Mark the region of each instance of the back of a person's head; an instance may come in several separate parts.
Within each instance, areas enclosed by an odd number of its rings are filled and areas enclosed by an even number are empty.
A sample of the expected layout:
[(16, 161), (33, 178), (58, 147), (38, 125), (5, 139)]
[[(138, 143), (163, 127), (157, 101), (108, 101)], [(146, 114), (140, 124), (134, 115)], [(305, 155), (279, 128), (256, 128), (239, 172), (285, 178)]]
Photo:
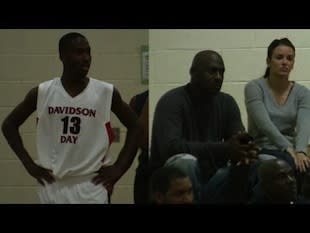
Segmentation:
[(259, 166), (258, 171), (258, 177), (260, 182), (270, 182), (271, 179), (276, 175), (277, 175), (279, 170), (284, 167), (290, 167), (290, 165), (285, 161), (281, 159), (271, 159), (267, 160), (263, 160)]
[(166, 194), (168, 191), (172, 182), (177, 179), (180, 179), (188, 177), (186, 174), (179, 169), (172, 166), (164, 166), (154, 171), (154, 172), (151, 177), (150, 182), (150, 194), (151, 202), (155, 201), (153, 195), (157, 192), (164, 194)]
[(259, 187), (265, 197), (268, 197), (268, 200), (273, 203), (285, 203), (289, 204), (292, 201), (296, 201), (297, 197), (297, 186), (296, 181), (293, 170), (289, 164), (285, 161), (281, 159), (271, 159), (262, 161), (258, 169), (258, 175)]
[(68, 33), (62, 36), (60, 40), (59, 41), (59, 54), (63, 54), (61, 53), (66, 50), (71, 44), (73, 40), (80, 37), (85, 39), (87, 38), (83, 35), (77, 32), (72, 32)]

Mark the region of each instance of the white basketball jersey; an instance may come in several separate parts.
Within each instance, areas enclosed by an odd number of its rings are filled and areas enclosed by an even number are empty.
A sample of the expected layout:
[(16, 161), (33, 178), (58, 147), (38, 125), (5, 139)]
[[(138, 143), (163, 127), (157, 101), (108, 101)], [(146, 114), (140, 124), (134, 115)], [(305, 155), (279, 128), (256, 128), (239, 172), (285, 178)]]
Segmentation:
[(113, 135), (110, 123), (110, 117), (113, 89), (113, 85), (105, 82), (90, 78), (88, 85), (80, 94), (74, 97), (70, 96), (63, 87), (59, 77), (52, 80), (41, 83), (38, 90), (37, 107), (38, 120), (37, 125), (37, 145), (39, 164), (46, 168), (53, 170), (53, 174), (58, 178), (70, 176), (81, 176), (90, 174), (95, 172), (104, 164), (109, 163), (108, 151), (113, 139)]

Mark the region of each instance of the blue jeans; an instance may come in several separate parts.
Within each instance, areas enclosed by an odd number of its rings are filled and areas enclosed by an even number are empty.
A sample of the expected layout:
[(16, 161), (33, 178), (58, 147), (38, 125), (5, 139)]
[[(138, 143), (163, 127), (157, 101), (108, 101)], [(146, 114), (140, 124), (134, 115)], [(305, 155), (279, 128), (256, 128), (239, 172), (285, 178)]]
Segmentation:
[(220, 168), (202, 188), (202, 203), (209, 204), (243, 204), (247, 203), (251, 195), (252, 188), (254, 187), (257, 182), (257, 177), (256, 172), (260, 162), (258, 162), (248, 165), (242, 165), (238, 166), (232, 165), (228, 167)]
[(167, 160), (164, 166), (173, 166), (178, 168), (188, 175), (191, 180), (193, 187), (194, 199), (194, 203), (209, 203), (207, 204), (216, 203), (235, 203), (246, 202), (248, 197), (248, 193), (251, 187), (251, 183), (255, 183), (255, 177), (254, 172), (256, 169), (256, 165), (246, 166), (241, 166), (235, 167), (235, 166), (219, 168), (213, 176), (202, 184), (201, 173), (197, 160), (194, 156), (187, 154), (177, 154)]

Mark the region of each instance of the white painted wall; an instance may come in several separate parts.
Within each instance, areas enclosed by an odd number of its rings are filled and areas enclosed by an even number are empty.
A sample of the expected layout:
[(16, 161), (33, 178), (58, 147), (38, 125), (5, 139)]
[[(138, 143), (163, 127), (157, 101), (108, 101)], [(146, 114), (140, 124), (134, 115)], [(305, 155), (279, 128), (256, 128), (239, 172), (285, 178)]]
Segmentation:
[(287, 37), (292, 41), (296, 48), (296, 52), (295, 67), (291, 74), (290, 78), (310, 88), (310, 30), (276, 30), (270, 29), (266, 30), (236, 29), (204, 29), (202, 30), (149, 30), (150, 60), (150, 121), (152, 124), (153, 115), (155, 106), (159, 98), (169, 89), (186, 84), (190, 79), (189, 71), (192, 60), (194, 56), (198, 51), (208, 49), (214, 50), (220, 53), (223, 57), (226, 68), (222, 90), (232, 95), (236, 100), (240, 108), (243, 122), (247, 127), (247, 118), (243, 95), (244, 87), (247, 82), (263, 75), (265, 71), (266, 65), (267, 49), (272, 40), (278, 38)]

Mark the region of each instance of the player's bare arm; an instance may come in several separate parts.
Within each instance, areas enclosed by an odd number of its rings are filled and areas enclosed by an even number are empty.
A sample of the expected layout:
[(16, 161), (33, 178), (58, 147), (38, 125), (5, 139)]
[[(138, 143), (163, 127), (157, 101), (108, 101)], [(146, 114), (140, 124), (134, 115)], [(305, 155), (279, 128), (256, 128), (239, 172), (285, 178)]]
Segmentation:
[(39, 166), (35, 164), (33, 160), (25, 148), (20, 134), (19, 132), (19, 128), (28, 118), (36, 109), (38, 89), (38, 87), (34, 87), (36, 88), (31, 89), (26, 96), (22, 102), (15, 107), (11, 113), (7, 116), (2, 125), (2, 131), (10, 146), (19, 158), (30, 175), (37, 179), (39, 183), (44, 184), (42, 180), (43, 179), (50, 183), (54, 181), (54, 177), (51, 175), (50, 171)]
[(94, 177), (93, 182), (97, 184), (101, 183), (106, 186), (114, 185), (114, 184), (128, 169), (131, 165), (137, 152), (138, 148), (138, 137), (141, 130), (140, 123), (139, 125), (138, 117), (128, 104), (123, 101), (119, 92), (115, 87), (113, 93), (111, 111), (116, 115), (123, 125), (127, 127), (127, 132), (125, 141), (124, 145), (121, 150), (117, 160), (113, 165), (113, 166), (102, 168), (98, 175)]

